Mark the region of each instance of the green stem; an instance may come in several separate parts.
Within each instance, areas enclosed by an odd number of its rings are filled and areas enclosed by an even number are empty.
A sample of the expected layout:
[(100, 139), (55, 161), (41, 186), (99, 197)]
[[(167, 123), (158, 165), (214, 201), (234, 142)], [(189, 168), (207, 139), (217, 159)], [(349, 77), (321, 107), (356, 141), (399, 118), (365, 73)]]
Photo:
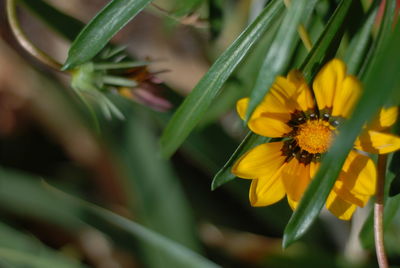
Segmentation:
[(16, 38), (19, 44), (28, 52), (34, 57), (44, 64), (54, 69), (59, 71), (61, 69), (62, 65), (51, 57), (35, 46), (30, 41), (22, 30), (20, 26), (16, 12), (16, 0), (7, 0), (6, 5), (6, 9), (8, 21), (12, 31)]
[(374, 228), (375, 244), (376, 252), (378, 263), (380, 268), (388, 268), (388, 263), (385, 251), (384, 245), (383, 222), (384, 200), (384, 191), (385, 177), (386, 169), (387, 155), (378, 155), (378, 169), (376, 189), (376, 198), (374, 208)]

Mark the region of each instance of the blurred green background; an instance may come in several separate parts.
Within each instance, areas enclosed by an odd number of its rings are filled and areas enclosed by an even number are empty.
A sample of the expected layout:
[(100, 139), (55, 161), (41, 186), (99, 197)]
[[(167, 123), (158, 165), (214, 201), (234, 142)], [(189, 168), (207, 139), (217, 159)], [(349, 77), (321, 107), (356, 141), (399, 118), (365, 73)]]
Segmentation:
[[(248, 199), (249, 180), (236, 179), (211, 192), (211, 184), (214, 175), (221, 169), (245, 136), (247, 131), (233, 109), (238, 98), (250, 95), (265, 54), (282, 20), (279, 15), (224, 84), (222, 93), (218, 95), (193, 132), (171, 159), (161, 157), (159, 146), (161, 132), (184, 97), (191, 91), (217, 58), (260, 13), (268, 1), (256, 0), (193, 0), (189, 1), (157, 0), (126, 25), (111, 41), (115, 44), (123, 45), (133, 58), (150, 61), (149, 69), (163, 82), (156, 87), (173, 106), (169, 111), (160, 112), (111, 92), (106, 94), (125, 116), (125, 120), (106, 119), (100, 108), (93, 105), (99, 127), (97, 131), (91, 114), (69, 87), (69, 74), (49, 70), (21, 48), (13, 36), (6, 19), (5, 2), (1, 0), (0, 8), (0, 267), (280, 267), (376, 267), (372, 237), (371, 218), (364, 229), (363, 246), (359, 239), (359, 233), (370, 213), (370, 205), (358, 211), (351, 222), (341, 221), (324, 211), (303, 238), (285, 250), (281, 246), (284, 229), (292, 213), (286, 201), (264, 208), (251, 208)], [(60, 62), (64, 62), (75, 30), (81, 27), (79, 22), (67, 25), (60, 15), (51, 10), (31, 8), (40, 3), (26, 0), (17, 11), (22, 27), (30, 40)], [(344, 58), (351, 47), (351, 41), (359, 35), (365, 24), (369, 23), (363, 56), (368, 54), (378, 36), (380, 16), (370, 18), (371, 10), (378, 12), (379, 5), (371, 6), (369, 1), (354, 1), (349, 14), (350, 18), (344, 25), (343, 37), (336, 41), (336, 56)], [(395, 186), (388, 200), (386, 240), (390, 265), (400, 266), (400, 216)], [(109, 1), (100, 0), (45, 1), (49, 6), (86, 23)], [(320, 0), (306, 25), (313, 43), (318, 39), (338, 5), (338, 1)], [(298, 40), (290, 58), (290, 68), (299, 68), (308, 52)], [(394, 155), (387, 178), (399, 177), (398, 155)], [(362, 64), (358, 62), (355, 73), (362, 69)]]

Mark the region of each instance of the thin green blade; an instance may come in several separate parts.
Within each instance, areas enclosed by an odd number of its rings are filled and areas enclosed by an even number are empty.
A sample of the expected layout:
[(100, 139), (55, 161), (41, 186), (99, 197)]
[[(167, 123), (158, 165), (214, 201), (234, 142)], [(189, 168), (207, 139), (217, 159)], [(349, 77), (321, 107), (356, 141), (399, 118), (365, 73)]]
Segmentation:
[(234, 164), (239, 157), (252, 148), (260, 144), (268, 142), (271, 139), (269, 138), (257, 135), (251, 132), (249, 132), (235, 151), (226, 163), (218, 172), (214, 177), (212, 182), (211, 189), (214, 190), (220, 186), (236, 178), (237, 177), (230, 172)]
[(331, 18), (328, 22), (323, 32), (318, 40), (309, 54), (301, 67), (302, 72), (306, 80), (310, 82), (315, 74), (318, 67), (328, 59), (334, 56), (334, 55), (342, 37), (343, 23), (349, 11), (353, 1), (342, 1), (335, 11)]
[(371, 31), (375, 21), (376, 15), (378, 11), (378, 7), (375, 7), (370, 13), (361, 29), (353, 39), (350, 44), (343, 59), (347, 62), (348, 73), (353, 74), (357, 74), (361, 66), (362, 60), (365, 56), (368, 46), (371, 35)]
[(74, 41), (69, 51), (67, 59), (63, 67), (63, 70), (70, 69), (80, 64), (82, 64), (88, 61), (92, 58), (105, 46), (116, 33), (152, 1), (150, 0), (113, 0), (98, 13), (85, 27)]
[(170, 121), (165, 129), (161, 139), (161, 147), (163, 156), (168, 157), (172, 155), (183, 142), (203, 116), (214, 99), (220, 92), (223, 85), (231, 74), (243, 59), (257, 41), (273, 22), (282, 9), (283, 5), (282, 1), (275, 0), (270, 3), (259, 16), (234, 42), (215, 62), (204, 77), (200, 81), (178, 109)]
[[(105, 233), (116, 234), (112, 232), (118, 231), (131, 238), (132, 244), (134, 238), (147, 245), (162, 252), (167, 256), (175, 261), (177, 268), (195, 267), (196, 268), (214, 268), (219, 266), (188, 248), (164, 236), (133, 221), (118, 215), (112, 212), (62, 192), (33, 176), (10, 170), (0, 168), (0, 177), (4, 179), (0, 192), (0, 207), (26, 217), (32, 216), (36, 218), (43, 219), (56, 224), (76, 231), (88, 225), (99, 230), (104, 230)], [(9, 252), (0, 252), (0, 256), (5, 253), (11, 258), (16, 259), (18, 256), (13, 255)], [(14, 193), (28, 194), (22, 198)], [(64, 220), (64, 218), (74, 222), (72, 224)], [(24, 256), (28, 258), (34, 258), (31, 256)], [(38, 266), (41, 267), (51, 267), (49, 266)], [(111, 235), (110, 238), (115, 237)]]
[(272, 44), (266, 55), (265, 59), (260, 71), (254, 88), (252, 92), (246, 114), (246, 122), (257, 106), (262, 100), (275, 80), (276, 76), (281, 74), (285, 69), (290, 60), (291, 56), (296, 45), (296, 41), (298, 38), (298, 26), (312, 13), (314, 5), (318, 2), (315, 0), (310, 1), (302, 0), (297, 0), (292, 3), (287, 12)]

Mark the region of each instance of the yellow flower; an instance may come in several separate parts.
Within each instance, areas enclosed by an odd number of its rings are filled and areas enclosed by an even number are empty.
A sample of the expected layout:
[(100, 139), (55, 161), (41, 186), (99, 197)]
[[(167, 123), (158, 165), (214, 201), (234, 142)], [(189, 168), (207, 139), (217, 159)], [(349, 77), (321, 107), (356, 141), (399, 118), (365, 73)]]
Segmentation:
[[(317, 75), (312, 85), (313, 93), (309, 88), (301, 74), (297, 71), (292, 71), (285, 77), (278, 77), (270, 90), (253, 114), (248, 123), (248, 127), (256, 134), (274, 138), (283, 137), (282, 141), (272, 142), (259, 145), (242, 156), (233, 166), (232, 171), (236, 176), (252, 180), (249, 195), (250, 201), (253, 206), (266, 206), (277, 202), (286, 196), (291, 209), (295, 209), (310, 181), (319, 167), (321, 157), (329, 148), (332, 141), (336, 135), (340, 125), (349, 115), (362, 90), (361, 84), (356, 77), (346, 74), (346, 66), (340, 59), (333, 59), (323, 67)], [(356, 141), (343, 166), (340, 174), (326, 202), (326, 208), (339, 218), (345, 220), (350, 219), (357, 206), (363, 207), (375, 192), (376, 176), (376, 170), (375, 163), (363, 152), (383, 154), (392, 152), (400, 148), (400, 138), (394, 135), (381, 132), (388, 129), (397, 119), (397, 107), (386, 109), (382, 109), (377, 119), (366, 127)], [(243, 98), (237, 102), (237, 111), (243, 120), (248, 104), (248, 98)]]

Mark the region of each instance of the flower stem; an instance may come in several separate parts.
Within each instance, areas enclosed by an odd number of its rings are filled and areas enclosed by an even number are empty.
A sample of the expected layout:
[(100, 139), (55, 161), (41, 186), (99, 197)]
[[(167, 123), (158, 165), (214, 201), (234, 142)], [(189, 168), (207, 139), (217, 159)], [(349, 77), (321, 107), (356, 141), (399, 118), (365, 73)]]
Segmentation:
[(378, 263), (380, 268), (388, 268), (388, 263), (385, 251), (384, 245), (383, 222), (384, 200), (384, 195), (385, 175), (386, 171), (387, 155), (378, 155), (378, 171), (376, 193), (376, 198), (374, 208), (374, 228), (375, 244), (376, 252)]
[(44, 64), (54, 69), (59, 71), (61, 69), (62, 65), (51, 57), (35, 46), (30, 41), (22, 30), (20, 26), (16, 12), (16, 0), (7, 0), (6, 5), (7, 16), (10, 27), (18, 42), (22, 47), (34, 57)]

